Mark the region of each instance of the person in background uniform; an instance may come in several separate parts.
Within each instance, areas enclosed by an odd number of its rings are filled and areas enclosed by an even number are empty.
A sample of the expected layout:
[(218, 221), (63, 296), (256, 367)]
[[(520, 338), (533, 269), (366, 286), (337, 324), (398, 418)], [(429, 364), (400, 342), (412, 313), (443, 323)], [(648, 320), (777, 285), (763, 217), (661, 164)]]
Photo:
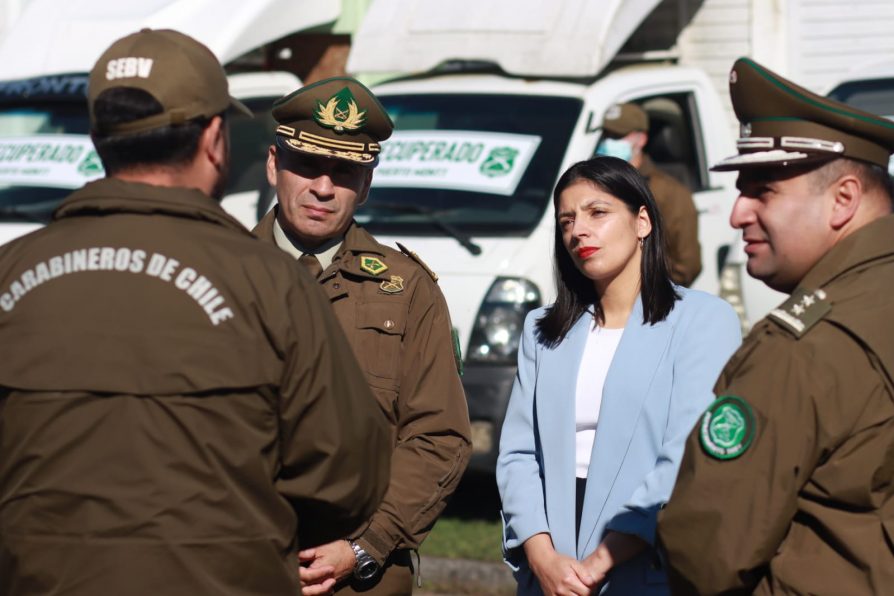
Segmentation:
[(700, 247), (698, 237), (698, 215), (691, 192), (676, 179), (659, 169), (645, 152), (645, 147), (648, 142), (649, 117), (641, 107), (633, 103), (611, 105), (603, 118), (603, 138), (597, 147), (597, 154), (618, 157), (632, 164), (646, 179), (657, 204), (666, 229), (667, 255), (671, 279), (679, 285), (690, 286), (702, 270)]
[(717, 397), (689, 437), (676, 488), (658, 523), (660, 540), (666, 550), (672, 586), (677, 594), (890, 594), (894, 587), (894, 352), (890, 325), (894, 317), (894, 220), (888, 162), (894, 147), (894, 122), (811, 93), (745, 57), (734, 64), (730, 77), (730, 96), (744, 133), (738, 142), (739, 154), (717, 164), (716, 170), (738, 170), (738, 195), (730, 223), (743, 232), (749, 274), (792, 296), (754, 327), (743, 345), (726, 366), (715, 389)]
[(331, 78), (297, 90), (274, 103), (273, 115), (279, 124), (267, 161), (268, 181), (277, 191), (278, 203), (254, 230), (259, 237), (293, 256), (315, 276), (328, 297), (392, 431), (390, 486), (381, 506), (365, 524), (336, 541), (301, 553), (304, 594), (320, 594), (337, 585), (339, 593), (404, 594), (412, 593), (411, 549), (418, 549), (459, 482), (471, 453), (468, 412), (458, 371), (459, 361), (446, 304), (434, 275), (412, 252), (384, 247), (352, 219), (357, 208), (366, 201), (381, 142), (389, 137), (394, 125), (372, 92), (351, 78)]
[(382, 500), (389, 474), (388, 431), (342, 333), (316, 283), (280, 252), (258, 241), (218, 205), (229, 161), (226, 110), (248, 110), (229, 96), (225, 72), (208, 48), (177, 31), (145, 29), (113, 43), (90, 73), (88, 98), (93, 140), (108, 175), (69, 196), (47, 227), (0, 248), (0, 592), (6, 596), (57, 594), (197, 595), (295, 594), (299, 589), (296, 555), (305, 538), (330, 541), (368, 518)]

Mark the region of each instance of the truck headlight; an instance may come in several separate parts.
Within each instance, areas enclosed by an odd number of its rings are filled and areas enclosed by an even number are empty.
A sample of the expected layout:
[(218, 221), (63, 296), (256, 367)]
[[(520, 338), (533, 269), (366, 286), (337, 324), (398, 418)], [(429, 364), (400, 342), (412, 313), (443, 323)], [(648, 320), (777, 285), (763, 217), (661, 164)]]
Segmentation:
[(745, 311), (741, 279), (742, 275), (741, 270), (742, 264), (728, 261), (724, 265), (720, 273), (719, 288), (719, 296), (725, 300), (732, 306), (739, 318), (743, 337), (748, 334), (750, 330)]
[(488, 292), (478, 312), (472, 332), (468, 355), (468, 362), (499, 364), (515, 364), (525, 317), (527, 313), (541, 305), (541, 294), (534, 282), (521, 278), (500, 277), (495, 280)]

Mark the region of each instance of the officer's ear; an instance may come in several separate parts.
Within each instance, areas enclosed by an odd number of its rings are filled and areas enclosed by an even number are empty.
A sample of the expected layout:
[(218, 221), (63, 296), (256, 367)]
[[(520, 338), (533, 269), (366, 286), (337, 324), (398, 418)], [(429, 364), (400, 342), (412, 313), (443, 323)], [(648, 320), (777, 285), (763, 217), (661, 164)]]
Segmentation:
[(832, 195), (832, 208), (829, 220), (830, 226), (835, 230), (839, 230), (850, 222), (855, 216), (864, 198), (864, 186), (859, 177), (852, 173), (845, 173), (834, 182), (828, 190)]
[(268, 149), (268, 153), (266, 165), (266, 174), (268, 183), (270, 186), (275, 188), (277, 183), (277, 155), (275, 146), (271, 145)]
[(218, 172), (226, 170), (226, 166), (228, 161), (228, 148), (227, 129), (222, 116), (214, 116), (210, 121), (200, 137), (199, 149)]

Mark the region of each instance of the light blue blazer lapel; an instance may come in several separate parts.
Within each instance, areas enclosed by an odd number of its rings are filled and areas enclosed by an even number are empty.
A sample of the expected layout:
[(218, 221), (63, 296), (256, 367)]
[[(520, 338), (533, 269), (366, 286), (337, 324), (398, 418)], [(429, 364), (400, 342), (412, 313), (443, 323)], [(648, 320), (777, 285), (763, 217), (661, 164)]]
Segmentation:
[(555, 548), (570, 557), (576, 553), (575, 536), (575, 398), (578, 370), (593, 319), (591, 314), (585, 313), (578, 320), (560, 344), (555, 349), (542, 349), (537, 386), (536, 401), (537, 415), (543, 461), (546, 508), (551, 533)]
[(637, 299), (608, 372), (605, 383), (587, 482), (577, 554), (582, 557), (597, 546), (602, 537), (596, 530), (609, 521), (602, 519), (605, 506), (630, 444), (644, 402), (658, 367), (666, 352), (673, 328), (667, 319), (653, 326), (644, 324), (641, 300)]

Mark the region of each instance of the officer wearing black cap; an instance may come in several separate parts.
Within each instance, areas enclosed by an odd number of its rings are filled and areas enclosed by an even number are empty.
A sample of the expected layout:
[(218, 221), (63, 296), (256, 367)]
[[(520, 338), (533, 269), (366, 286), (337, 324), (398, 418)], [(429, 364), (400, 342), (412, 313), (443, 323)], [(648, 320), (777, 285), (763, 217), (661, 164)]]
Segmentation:
[(88, 98), (93, 141), (108, 175), (66, 197), (48, 226), (0, 248), (0, 594), (7, 596), (124, 594), (146, 596), (294, 594), (300, 589), (296, 557), (306, 538), (333, 540), (366, 520), (378, 506), (388, 485), (390, 433), (320, 287), (281, 252), (260, 242), (222, 209), (219, 202), (229, 162), (226, 110), (243, 107), (230, 97), (225, 71), (207, 46), (173, 30), (143, 30), (116, 41), (101, 55), (90, 75)]
[(275, 102), (273, 114), (279, 125), (267, 162), (268, 181), (276, 188), (278, 203), (254, 230), (259, 237), (280, 247), (308, 268), (325, 291), (393, 433), (391, 485), (381, 506), (365, 524), (337, 541), (300, 553), (305, 594), (319, 594), (335, 586), (339, 592), (396, 595), (412, 593), (411, 550), (419, 547), (455, 489), (470, 457), (470, 431), (466, 403), (458, 372), (459, 358), (445, 301), (436, 283), (437, 277), (411, 251), (383, 246), (353, 220), (354, 212), (366, 200), (381, 144), (391, 135), (393, 124), (383, 107), (367, 88), (354, 79), (337, 77), (304, 87)]
[(659, 537), (666, 551), (671, 588), (678, 594), (786, 593), (864, 595), (890, 593), (894, 586), (894, 352), (890, 324), (894, 317), (894, 221), (888, 163), (894, 147), (894, 122), (811, 93), (750, 60), (739, 59), (730, 73), (730, 94), (744, 133), (738, 141), (739, 153), (715, 165), (716, 170), (737, 170), (739, 194), (730, 222), (744, 234), (749, 274), (792, 296), (755, 327), (723, 372), (715, 388), (717, 400), (708, 408), (690, 436), (673, 495), (659, 519)]

